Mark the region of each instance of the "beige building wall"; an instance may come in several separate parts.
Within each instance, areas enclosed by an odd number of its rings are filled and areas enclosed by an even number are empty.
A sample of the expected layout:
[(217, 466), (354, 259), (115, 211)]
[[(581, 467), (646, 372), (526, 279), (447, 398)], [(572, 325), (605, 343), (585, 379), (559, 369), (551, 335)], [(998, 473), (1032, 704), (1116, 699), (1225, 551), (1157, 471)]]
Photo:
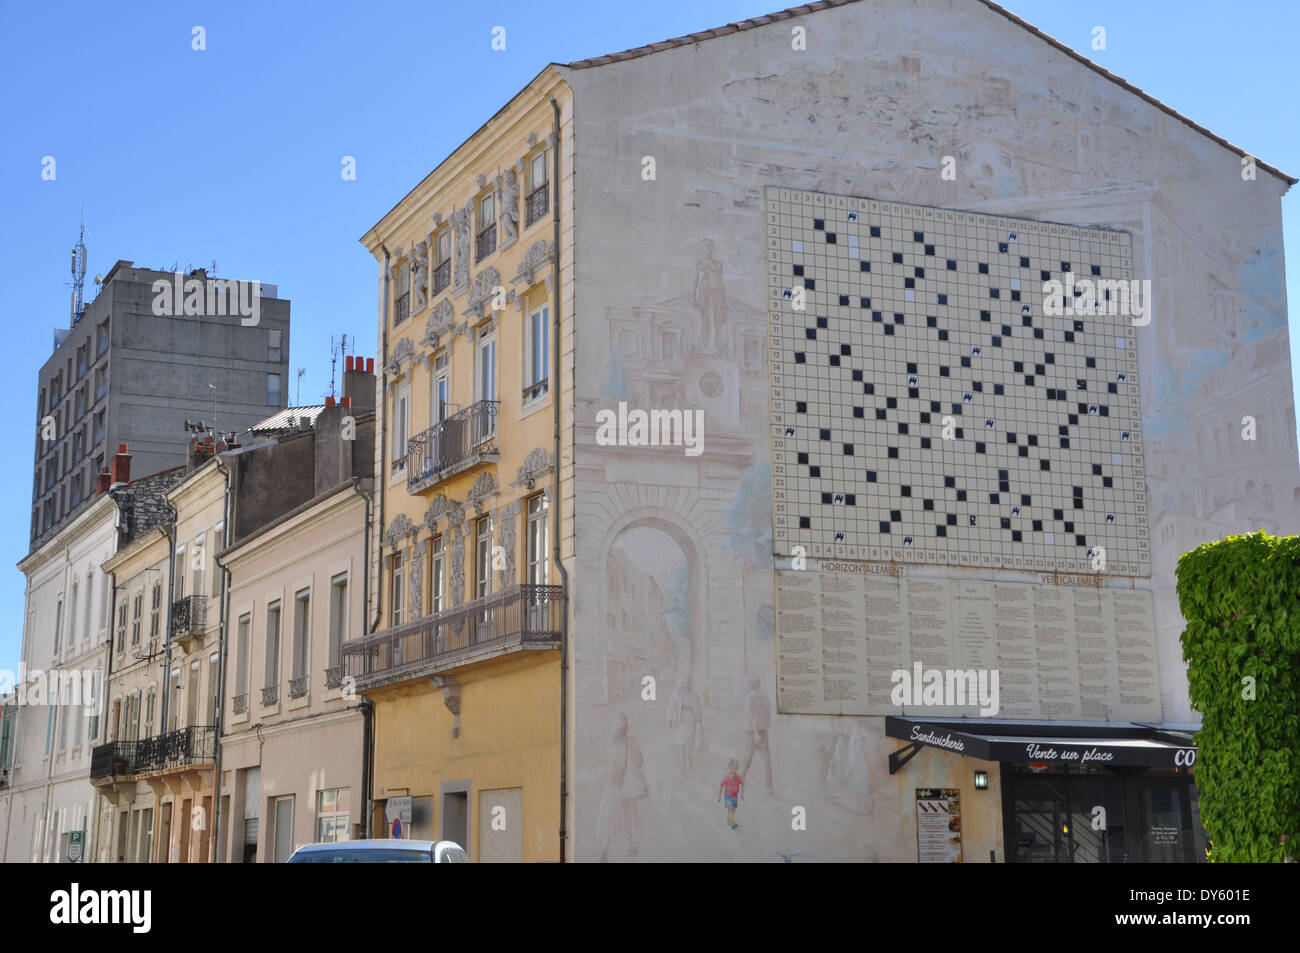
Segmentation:
[[(299, 507), (231, 547), (221, 558), (231, 573), (224, 733), (222, 743), (220, 860), (242, 862), (253, 817), (257, 819), (256, 862), (276, 861), (277, 834), (282, 851), (323, 839), (350, 839), (357, 836), (364, 817), (362, 764), (363, 718), (355, 693), (344, 691), (339, 653), (342, 642), (363, 631), (365, 502), (348, 483)], [(292, 816), (291, 831), (276, 829)], [(277, 648), (274, 635), (277, 608), (279, 621)]]

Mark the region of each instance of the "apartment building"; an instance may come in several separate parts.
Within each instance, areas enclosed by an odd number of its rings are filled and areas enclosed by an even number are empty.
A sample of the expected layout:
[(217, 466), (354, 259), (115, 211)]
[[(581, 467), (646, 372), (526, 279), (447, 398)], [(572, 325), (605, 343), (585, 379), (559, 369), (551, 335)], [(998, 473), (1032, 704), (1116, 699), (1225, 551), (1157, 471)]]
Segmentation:
[(162, 500), (163, 517), (104, 561), (104, 569), (116, 579), (118, 595), (113, 622), (113, 667), (108, 689), (107, 738), (94, 752), (90, 778), (98, 794), (99, 835), (94, 844), (94, 856), (103, 863), (205, 863), (210, 857), (220, 675), (220, 604), (223, 579), (214, 560), (225, 534), (226, 481), (215, 456), (229, 444), (192, 440), (188, 463)]
[(35, 454), (30, 541), (34, 551), (95, 498), (97, 477), (119, 442), (132, 447), (136, 473), (154, 473), (186, 462), (185, 420), (202, 421), (223, 432), (238, 432), (287, 405), (290, 305), (273, 284), (217, 278), (201, 268), (180, 274), (144, 268), (124, 260), (116, 262), (99, 283), (98, 293), (70, 328), (54, 330), (54, 352), (38, 372), (35, 428)]
[(239, 533), (219, 557), (229, 576), (226, 715), (222, 722), (219, 859), (228, 862), (283, 862), (299, 844), (364, 837), (367, 793), (364, 769), (366, 744), (364, 701), (343, 679), (341, 645), (365, 628), (366, 555), (374, 447), (374, 375), (348, 360), (342, 403), (307, 409), (303, 427), (282, 428), (273, 419), (254, 429), (261, 434), (280, 431), (276, 441), (231, 456), (233, 505)]
[(380, 264), (380, 438), (375, 467), (378, 479), (371, 546), (373, 612), (364, 635), (344, 647), (347, 670), (374, 705), (373, 833), (456, 840), (477, 860), (556, 860), (560, 857), (562, 589), (555, 564), (556, 510), (557, 423), (572, 400), (556, 373), (556, 348), (571, 350), (571, 337), (555, 328), (566, 290), (555, 267), (557, 208), (556, 169), (568, 176), (562, 133), (569, 96), (553, 74), (541, 76), (427, 177), (361, 240)]
[[(1300, 522), (1279, 200), (1294, 181), (985, 0), (829, 1), (541, 71), (362, 239), (379, 264), (380, 432), (373, 560), (377, 615), (343, 653), (375, 710), (375, 827), (465, 840), (474, 859), (1126, 862), (1202, 860), (1189, 702), (1173, 573), (1180, 541)], [(890, 689), (915, 668), (1003, 675), (999, 706)], [(733, 819), (717, 800), (733, 760), (746, 785)], [(544, 545), (526, 549), (535, 505), (556, 516)], [(562, 329), (543, 340), (532, 319), (543, 303)], [(564, 615), (531, 616), (542, 598), (564, 600)], [(1081, 805), (1105, 805), (1110, 826), (1094, 827)], [(542, 193), (559, 225), (529, 216)]]

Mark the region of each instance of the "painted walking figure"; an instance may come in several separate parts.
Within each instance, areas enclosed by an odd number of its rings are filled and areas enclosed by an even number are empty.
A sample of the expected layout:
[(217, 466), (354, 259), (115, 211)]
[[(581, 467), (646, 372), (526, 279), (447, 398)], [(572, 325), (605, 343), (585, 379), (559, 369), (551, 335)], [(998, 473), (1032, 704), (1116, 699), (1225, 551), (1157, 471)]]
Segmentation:
[(748, 692), (745, 704), (747, 723), (746, 755), (742, 774), (747, 778), (755, 753), (761, 754), (765, 770), (765, 793), (773, 794), (772, 768), (769, 738), (771, 719), (770, 706), (766, 696), (760, 691), (760, 680), (755, 676), (750, 676), (747, 681)]

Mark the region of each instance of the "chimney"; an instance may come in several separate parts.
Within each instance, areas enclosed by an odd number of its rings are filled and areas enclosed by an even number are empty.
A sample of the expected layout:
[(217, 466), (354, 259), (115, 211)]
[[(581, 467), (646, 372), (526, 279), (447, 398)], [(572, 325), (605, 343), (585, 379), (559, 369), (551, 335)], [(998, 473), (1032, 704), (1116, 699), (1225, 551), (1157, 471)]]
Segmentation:
[(344, 397), (340, 399), (340, 407), (351, 407), (351, 397)]
[(332, 396), (327, 396), (325, 400), (325, 407), (330, 408), (335, 406), (335, 398)]
[(187, 472), (191, 472), (201, 466), (214, 456), (217, 449), (211, 436), (205, 436), (201, 439), (197, 438), (191, 440), (187, 460)]
[(355, 356), (345, 356), (345, 371), (350, 372), (354, 370), (354, 366)]
[(132, 456), (128, 451), (127, 443), (120, 443), (111, 462), (111, 470), (110, 487), (130, 483), (130, 465)]
[(112, 481), (109, 471), (107, 467), (101, 467), (97, 477), (97, 494), (101, 494), (107, 491), (110, 487)]
[(375, 391), (374, 358), (347, 357), (345, 364), (345, 371), (343, 376), (342, 399), (348, 402), (348, 406), (355, 406), (358, 410), (367, 411), (375, 409)]

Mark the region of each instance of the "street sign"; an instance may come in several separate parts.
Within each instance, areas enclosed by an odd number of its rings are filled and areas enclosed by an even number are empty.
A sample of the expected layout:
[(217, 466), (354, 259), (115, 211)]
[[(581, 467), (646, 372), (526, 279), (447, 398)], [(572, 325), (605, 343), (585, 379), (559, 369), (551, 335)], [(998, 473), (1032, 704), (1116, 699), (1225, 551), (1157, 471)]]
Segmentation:
[(69, 862), (75, 863), (81, 860), (83, 853), (83, 847), (84, 831), (70, 831), (68, 843), (67, 856)]

